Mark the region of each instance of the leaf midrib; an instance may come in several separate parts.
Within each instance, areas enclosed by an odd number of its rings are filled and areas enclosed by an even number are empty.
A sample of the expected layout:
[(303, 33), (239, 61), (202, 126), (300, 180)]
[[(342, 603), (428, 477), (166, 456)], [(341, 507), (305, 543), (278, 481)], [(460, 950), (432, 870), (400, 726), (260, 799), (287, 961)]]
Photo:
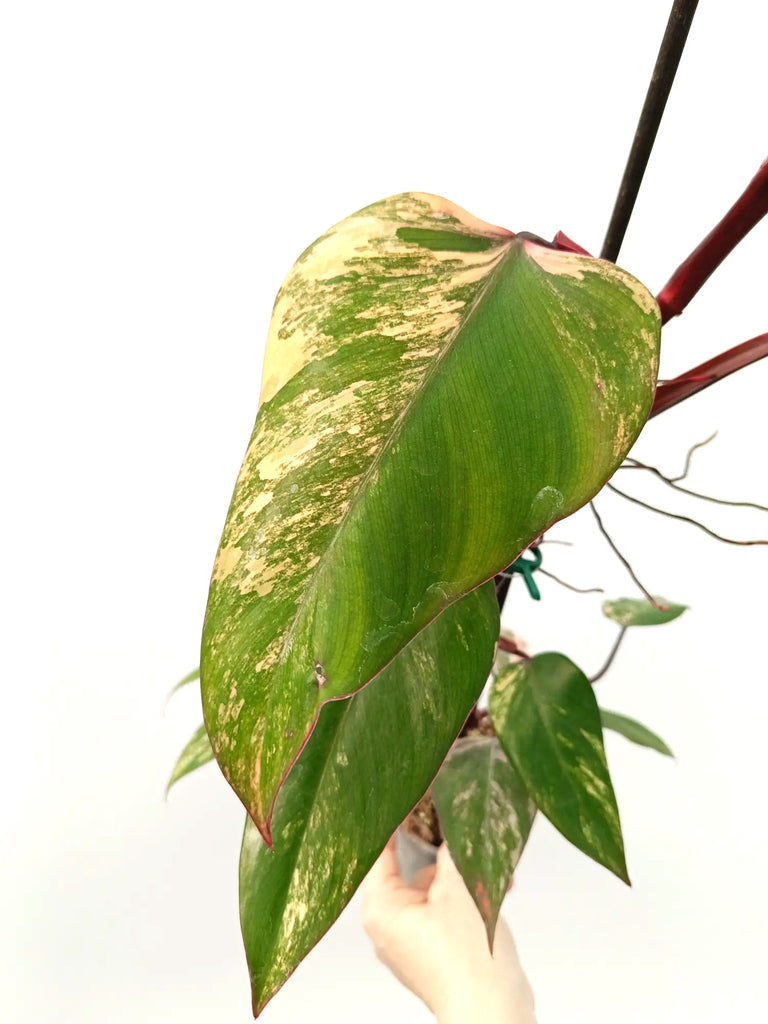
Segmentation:
[[(307, 805), (307, 811), (300, 831), (297, 835), (292, 855), (289, 860), (290, 869), (286, 874), (287, 882), (284, 893), (288, 894), (294, 874), (295, 868), (303, 848), (312, 811), (317, 803), (332, 755), (338, 748), (342, 726), (348, 719), (354, 696), (347, 699), (347, 706), (339, 717), (338, 722), (329, 743), (328, 754), (323, 763), (321, 770), (317, 774), (313, 792)], [(275, 941), (280, 932), (283, 923), (281, 917), (278, 922), (278, 926), (273, 935), (272, 947), (276, 945)]]
[(502, 251), (483, 285), (469, 307), (465, 317), (457, 326), (446, 342), (442, 350), (429, 367), (422, 381), (410, 397), (393, 424), (392, 429), (351, 493), (348, 506), (341, 518), (329, 543), (319, 560), (296, 608), (293, 619), (284, 639), (276, 664), (283, 664), (292, 645), (292, 641), (304, 610), (315, 588), (328, 559), (356, 506), (356, 502), (377, 469), (383, 457), (400, 433), (405, 420), (425, 390), (458, 337), (471, 319), (510, 255), (517, 236), (513, 236), (500, 247)]
[[(589, 804), (581, 799), (582, 790), (573, 784), (573, 769), (562, 755), (555, 738), (556, 731), (551, 724), (551, 716), (547, 715), (547, 701), (538, 701), (536, 690), (527, 680), (525, 684), (530, 694), (531, 699), (530, 704), (544, 727), (544, 733), (548, 741), (547, 745), (553, 752), (558, 763), (565, 769), (564, 773), (569, 780), (571, 789), (575, 794), (578, 808), (589, 810)], [(605, 757), (602, 765), (605, 769)]]

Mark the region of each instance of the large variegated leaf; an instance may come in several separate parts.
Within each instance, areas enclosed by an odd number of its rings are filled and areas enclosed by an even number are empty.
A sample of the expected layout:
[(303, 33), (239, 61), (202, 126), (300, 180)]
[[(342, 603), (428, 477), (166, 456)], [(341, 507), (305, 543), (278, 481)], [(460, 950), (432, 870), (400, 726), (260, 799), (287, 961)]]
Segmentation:
[(490, 671), (499, 622), (493, 586), (489, 583), (452, 606), (424, 631), (369, 685), (350, 699), (331, 702), (323, 708), (316, 727), (281, 792), (273, 821), (274, 849), (270, 850), (247, 818), (240, 863), (240, 915), (252, 985), (254, 1010), (257, 1014), (340, 913), (399, 823), (425, 792), (479, 694)]
[(326, 701), (353, 693), (384, 667), (441, 610), (504, 567), (540, 532), (590, 499), (620, 463), (649, 413), (656, 373), (660, 315), (646, 288), (609, 263), (553, 249), (481, 222), (442, 198), (406, 193), (383, 201), (342, 221), (303, 253), (278, 294), (267, 343), (258, 417), (232, 499), (212, 578), (202, 649), (202, 690), (206, 722), (219, 763), (266, 838), (276, 794)]
[(562, 654), (546, 653), (505, 668), (495, 679), (489, 697), (489, 712), (502, 747), (517, 770), (536, 804), (562, 834), (581, 850), (629, 883), (618, 811), (605, 757), (600, 714), (591, 684), (581, 670)]
[(516, 769), (512, 766), (495, 737), (472, 736), (460, 739), (453, 747), (432, 786), (432, 792), (445, 841), (453, 859), (485, 923), (491, 953), (500, 908), (515, 868), (528, 838), (536, 809)]

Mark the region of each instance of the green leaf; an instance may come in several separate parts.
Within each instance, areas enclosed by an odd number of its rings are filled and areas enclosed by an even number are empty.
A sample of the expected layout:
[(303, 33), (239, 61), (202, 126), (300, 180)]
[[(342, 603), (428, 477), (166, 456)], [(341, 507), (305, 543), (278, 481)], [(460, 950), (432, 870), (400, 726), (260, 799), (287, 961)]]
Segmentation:
[(537, 805), (559, 831), (573, 844), (629, 884), (617, 805), (606, 762), (599, 711), (592, 687), (587, 678), (567, 657), (557, 653), (545, 653), (506, 668), (496, 677), (489, 696), (489, 712), (501, 744)]
[(667, 602), (664, 598), (654, 598), (663, 609), (656, 608), (647, 599), (639, 599), (623, 598), (611, 601), (605, 601), (602, 606), (603, 614), (623, 627), (638, 626), (646, 626), (662, 624), (672, 621), (680, 616), (686, 610), (688, 606)]
[(499, 619), (493, 584), (488, 584), (448, 609), (407, 647), (373, 682), (351, 698), (328, 703), (321, 711), (317, 725), (289, 776), (277, 802), (273, 826), (274, 851), (269, 850), (249, 819), (246, 823), (240, 863), (240, 917), (252, 985), (254, 1013), (258, 1013), (338, 916), (397, 826), (425, 792), (484, 685), (491, 666)]
[(653, 749), (664, 755), (674, 757), (672, 751), (662, 739), (645, 726), (635, 720), (620, 714), (600, 708), (600, 714), (601, 722), (603, 727), (619, 733), (627, 739), (639, 745)]
[(204, 725), (200, 725), (182, 751), (176, 763), (166, 788), (166, 795), (172, 787), (181, 778), (212, 760), (214, 756), (212, 747)]
[(275, 796), (326, 701), (354, 693), (377, 673), (444, 608), (508, 565), (541, 531), (587, 502), (615, 471), (639, 432), (651, 406), (657, 367), (660, 316), (654, 299), (642, 285), (610, 263), (553, 249), (479, 221), (446, 200), (423, 194), (404, 194), (382, 201), (342, 221), (303, 253), (278, 294), (267, 341), (258, 417), (233, 496), (213, 572), (203, 636), (202, 687), (205, 720), (222, 769), (267, 839)]
[(486, 925), (489, 947), (492, 952), (498, 914), (515, 868), (528, 838), (536, 808), (518, 774), (505, 755), (497, 739), (483, 736), (461, 738), (453, 747), (432, 786), (432, 792), (444, 837), (452, 857)]
[(168, 694), (168, 699), (176, 693), (177, 691), (200, 678), (200, 671), (199, 667), (191, 671), (180, 680), (175, 685)]

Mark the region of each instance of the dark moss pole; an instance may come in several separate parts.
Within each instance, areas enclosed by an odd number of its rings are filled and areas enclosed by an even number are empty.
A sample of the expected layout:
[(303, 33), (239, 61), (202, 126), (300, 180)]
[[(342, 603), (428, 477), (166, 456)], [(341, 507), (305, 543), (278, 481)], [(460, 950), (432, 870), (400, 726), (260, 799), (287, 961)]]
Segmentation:
[(698, 0), (675, 0), (661, 45), (645, 100), (600, 256), (615, 263), (620, 250), (675, 76), (697, 5)]

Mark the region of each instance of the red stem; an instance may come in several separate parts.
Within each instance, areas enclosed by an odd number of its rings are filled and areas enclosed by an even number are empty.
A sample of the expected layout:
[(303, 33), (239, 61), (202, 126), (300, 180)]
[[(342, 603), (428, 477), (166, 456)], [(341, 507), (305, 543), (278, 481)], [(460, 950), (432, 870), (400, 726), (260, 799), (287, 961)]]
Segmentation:
[(768, 356), (768, 332), (757, 336), (693, 368), (689, 371), (675, 378), (657, 386), (651, 416), (657, 415), (734, 372)]
[(677, 269), (657, 297), (663, 323), (680, 314), (714, 271), (733, 249), (768, 212), (768, 159), (766, 159), (744, 192), (723, 218), (694, 251)]
[(516, 655), (524, 659), (529, 659), (530, 655), (516, 645), (513, 641), (502, 635), (499, 637), (498, 644), (499, 648), (504, 651), (511, 654)]

